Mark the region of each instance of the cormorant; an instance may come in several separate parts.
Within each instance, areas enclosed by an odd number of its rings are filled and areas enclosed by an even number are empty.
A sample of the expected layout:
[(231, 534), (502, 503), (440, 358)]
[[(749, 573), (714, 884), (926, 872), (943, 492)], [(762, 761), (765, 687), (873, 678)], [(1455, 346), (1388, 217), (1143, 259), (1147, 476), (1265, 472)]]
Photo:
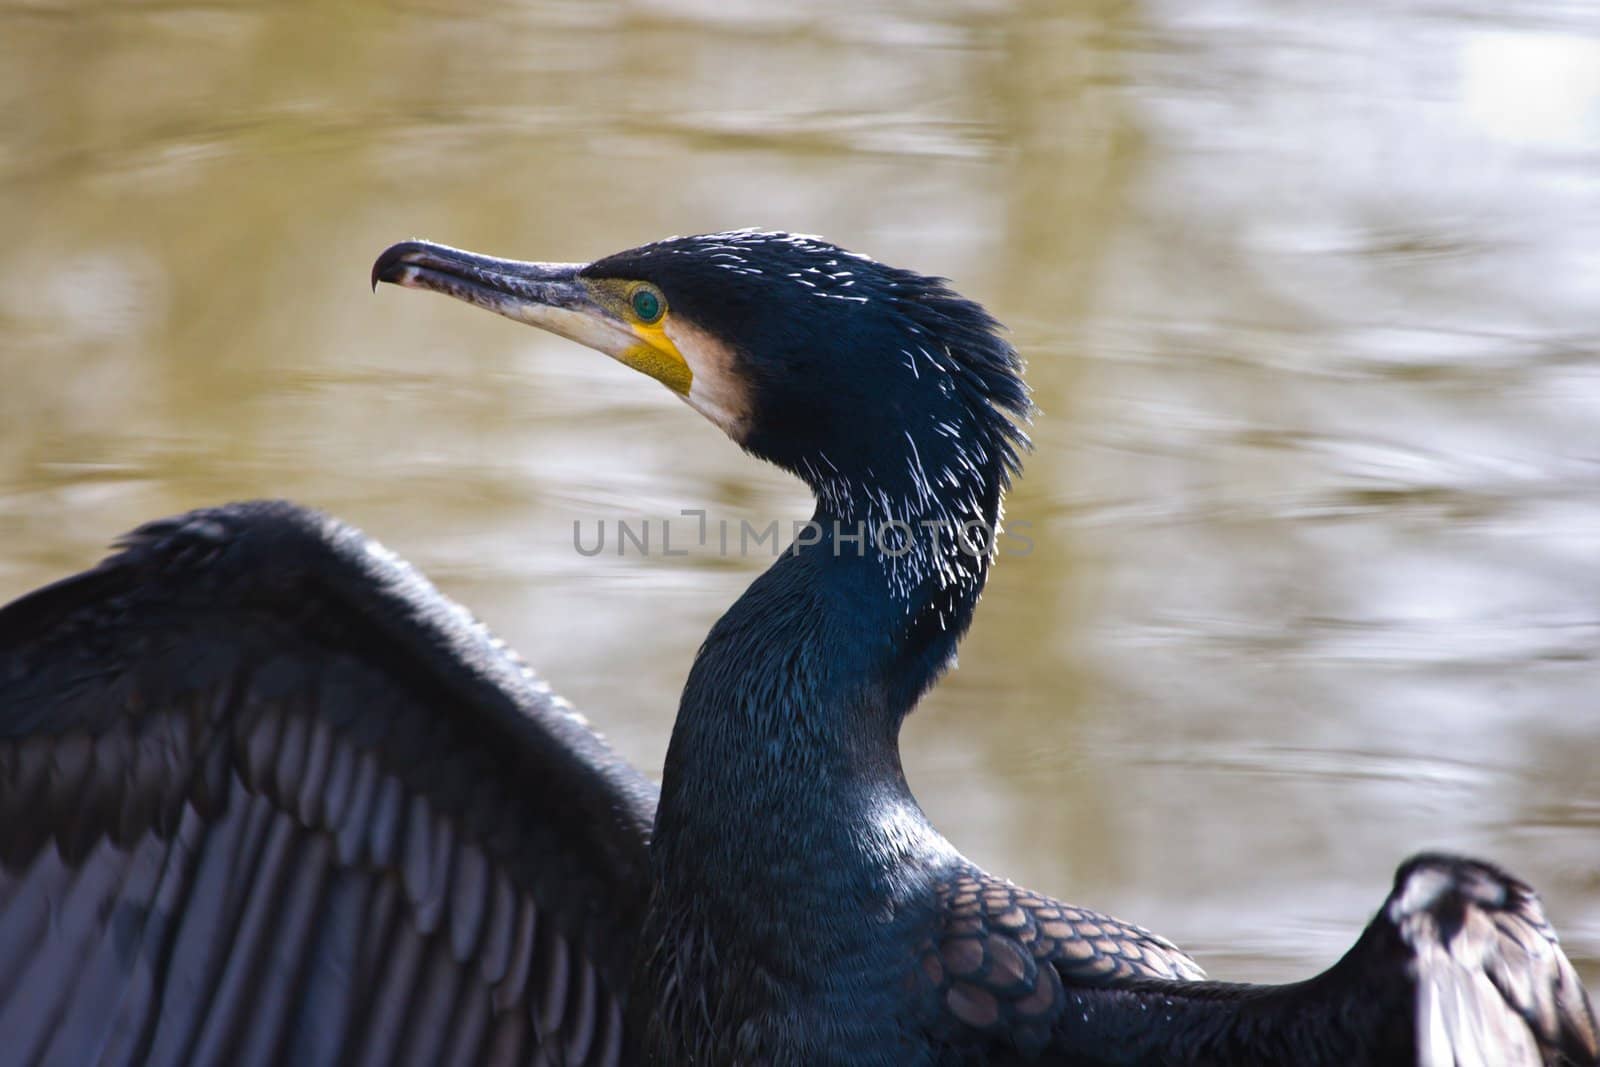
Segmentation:
[(812, 237), (741, 231), (660, 241), (582, 265), (502, 261), (418, 241), (382, 253), (372, 279), (445, 293), (581, 342), (659, 380), (750, 452), (798, 474), (816, 494), (815, 526), (732, 606), (707, 636), (686, 682), (660, 789), (624, 763), (514, 655), (407, 566), (349, 527), (284, 502), (249, 503), (199, 511), (140, 527), (101, 565), (17, 600), (0, 617), (0, 1062), (33, 1064), (478, 1063), (723, 1065), (1170, 1064), (1596, 1064), (1596, 1018), (1531, 889), (1489, 863), (1432, 853), (1406, 860), (1376, 915), (1344, 958), (1313, 979), (1280, 987), (1210, 983), (1187, 954), (1147, 930), (1018, 887), (969, 863), (924, 817), (902, 776), (897, 737), (903, 718), (949, 663), (983, 588), (1003, 492), (1017, 468), (1029, 404), (1016, 355), (986, 312), (939, 280), (887, 266)]

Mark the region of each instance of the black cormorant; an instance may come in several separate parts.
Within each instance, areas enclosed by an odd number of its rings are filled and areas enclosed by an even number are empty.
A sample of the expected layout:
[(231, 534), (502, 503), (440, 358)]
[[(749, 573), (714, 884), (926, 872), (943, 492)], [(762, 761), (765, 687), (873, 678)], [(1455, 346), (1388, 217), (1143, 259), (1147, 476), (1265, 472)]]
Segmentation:
[(383, 252), (372, 279), (443, 292), (601, 350), (664, 383), (747, 450), (795, 473), (814, 490), (816, 532), (759, 577), (711, 630), (688, 675), (659, 793), (467, 614), (359, 532), (284, 502), (202, 510), (139, 528), (101, 565), (13, 602), (0, 617), (0, 1063), (460, 1063), (778, 1065), (1085, 1064), (1594, 1064), (1600, 1055), (1589, 1001), (1528, 886), (1485, 862), (1433, 854), (1409, 859), (1357, 944), (1324, 974), (1276, 988), (1213, 983), (1173, 944), (1135, 926), (1050, 899), (975, 868), (927, 822), (904, 780), (897, 746), (901, 721), (950, 661), (984, 585), (1002, 494), (1017, 465), (1028, 401), (1015, 354), (985, 311), (938, 280), (886, 266), (811, 237), (740, 231), (661, 241), (583, 265), (518, 263), (410, 241)]

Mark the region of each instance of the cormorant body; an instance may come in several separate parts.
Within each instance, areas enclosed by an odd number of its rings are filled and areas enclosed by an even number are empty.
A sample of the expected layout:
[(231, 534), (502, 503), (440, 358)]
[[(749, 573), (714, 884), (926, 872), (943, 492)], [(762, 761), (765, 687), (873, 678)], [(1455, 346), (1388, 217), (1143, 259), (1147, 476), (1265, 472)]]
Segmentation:
[(1531, 890), (1488, 863), (1434, 854), (1407, 860), (1383, 906), (1346, 956), (1318, 977), (1283, 987), (1213, 983), (1173, 944), (1141, 928), (1012, 885), (971, 865), (923, 816), (902, 773), (897, 738), (904, 718), (947, 666), (979, 600), (1028, 405), (1015, 354), (986, 313), (938, 280), (884, 266), (811, 237), (739, 231), (659, 242), (584, 265), (517, 263), (409, 241), (380, 256), (373, 280), (437, 290), (577, 340), (659, 380), (748, 450), (804, 478), (817, 500), (811, 528), (715, 624), (689, 671), (658, 792), (464, 612), (359, 533), (286, 503), (232, 505), (148, 525), (102, 565), (0, 609), (0, 957), (0, 1063), (499, 1063), (717, 1065), (1595, 1064), (1600, 1053), (1590, 1004)]

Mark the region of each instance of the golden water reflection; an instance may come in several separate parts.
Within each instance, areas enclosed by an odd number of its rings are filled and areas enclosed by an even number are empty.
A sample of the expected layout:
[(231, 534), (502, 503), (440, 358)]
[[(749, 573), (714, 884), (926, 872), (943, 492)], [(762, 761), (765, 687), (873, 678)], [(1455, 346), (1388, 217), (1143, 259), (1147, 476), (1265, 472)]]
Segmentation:
[(1422, 846), (1482, 852), (1532, 879), (1591, 977), (1600, 958), (1600, 738), (1595, 719), (1600, 584), (1600, 21), (1586, 4), (1437, 2), (1317, 10), (1257, 0), (888, 4), (510, 3), (471, 13), (451, 3), (0, 3), (0, 599), (92, 562), (112, 536), (146, 518), (230, 498), (284, 495), (331, 510), (386, 541), (495, 626), (642, 766), (658, 769), (678, 689), (699, 638), (763, 560), (577, 555), (571, 525), (707, 508), (735, 523), (804, 514), (796, 485), (744, 457), (650, 382), (561, 342), (442, 301), (366, 289), (367, 265), (388, 242), (416, 234), (504, 255), (581, 260), (666, 234), (757, 224), (822, 233), (887, 260), (947, 275), (1011, 323), (1043, 410), (1028, 471), (1008, 509), (1037, 547), (1002, 564), (956, 671), (907, 727), (908, 773), (934, 818), (973, 858), (1026, 883), (1139, 920), (1180, 940), (1222, 977), (1284, 978), (1333, 959), (1380, 900), (1394, 864)]

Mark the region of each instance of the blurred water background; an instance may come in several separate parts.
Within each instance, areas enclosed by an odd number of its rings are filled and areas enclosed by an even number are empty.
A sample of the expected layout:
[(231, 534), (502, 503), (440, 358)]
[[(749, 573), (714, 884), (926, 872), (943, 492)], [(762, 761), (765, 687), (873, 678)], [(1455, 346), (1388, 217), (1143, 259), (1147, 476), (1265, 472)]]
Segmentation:
[(1034, 452), (1008, 510), (1035, 546), (1001, 561), (957, 670), (911, 719), (904, 738), (910, 781), (936, 821), (972, 858), (1019, 881), (1147, 924), (1185, 944), (1219, 977), (1283, 979), (1331, 962), (1382, 898), (1395, 863), (1423, 846), (1481, 852), (1533, 880), (1590, 980), (1600, 973), (1600, 10), (1586, 0), (1376, 0), (1338, 5), (1272, 0), (825, 2), (241, 2), (0, 0), (0, 600), (95, 561), (111, 537), (147, 518), (227, 499), (283, 495), (332, 511), (385, 541), (494, 626), (640, 765), (658, 772), (681, 680), (706, 628), (768, 560), (575, 553), (572, 523), (674, 517), (684, 507), (758, 525), (808, 512), (795, 482), (751, 462), (655, 384), (578, 347), (432, 296), (366, 289), (369, 262), (389, 242), (415, 235), (524, 259), (585, 259), (669, 234), (754, 225), (818, 232), (884, 260), (946, 275), (1011, 325), (1041, 407)]

